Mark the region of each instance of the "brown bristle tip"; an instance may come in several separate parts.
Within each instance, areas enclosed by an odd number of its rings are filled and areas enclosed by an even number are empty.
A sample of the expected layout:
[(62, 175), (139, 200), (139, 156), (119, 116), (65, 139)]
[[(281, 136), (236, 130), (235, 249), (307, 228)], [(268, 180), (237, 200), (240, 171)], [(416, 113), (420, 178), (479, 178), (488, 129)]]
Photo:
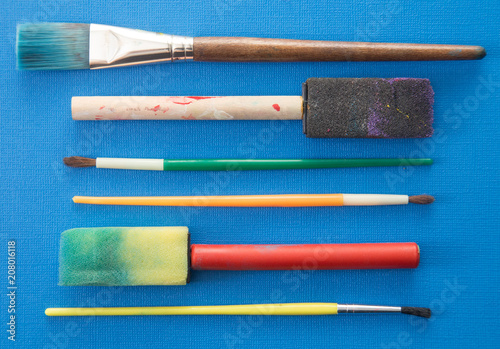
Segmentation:
[(435, 200), (433, 196), (425, 194), (421, 194), (423, 195), (418, 195), (410, 196), (409, 198), (409, 202), (415, 204), (420, 204), (424, 205), (433, 203)]
[(78, 168), (87, 167), (95, 167), (96, 165), (96, 159), (88, 158), (77, 156), (74, 156), (70, 157), (65, 157), (63, 160), (64, 164), (70, 167)]
[(430, 318), (431, 316), (431, 311), (429, 308), (415, 307), (401, 307), (401, 313), (417, 316), (426, 318)]

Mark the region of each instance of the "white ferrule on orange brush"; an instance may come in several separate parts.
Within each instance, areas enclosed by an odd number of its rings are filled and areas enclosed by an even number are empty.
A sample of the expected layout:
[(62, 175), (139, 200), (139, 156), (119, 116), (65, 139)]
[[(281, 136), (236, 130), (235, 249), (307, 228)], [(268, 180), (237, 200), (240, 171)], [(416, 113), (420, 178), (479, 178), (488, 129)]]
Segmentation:
[(399, 195), (377, 194), (343, 194), (343, 206), (367, 206), (390, 205), (404, 205), (409, 203), (409, 195)]

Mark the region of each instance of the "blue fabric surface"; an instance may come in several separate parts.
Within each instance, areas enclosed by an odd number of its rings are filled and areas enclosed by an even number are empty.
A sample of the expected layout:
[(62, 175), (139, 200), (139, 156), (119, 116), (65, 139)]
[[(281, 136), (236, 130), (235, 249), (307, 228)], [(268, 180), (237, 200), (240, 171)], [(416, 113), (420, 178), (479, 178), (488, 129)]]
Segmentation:
[[(499, 4), (498, 0), (471, 1), (310, 1), (189, 1), (137, 0), (93, 1), (3, 0), (1, 6), (1, 183), (2, 233), (1, 250), (1, 347), (24, 348), (104, 348), (179, 347), (222, 348), (278, 346), (284, 348), (370, 347), (389, 348), (426, 347), (498, 347), (499, 232), (499, 99), (500, 93)], [(416, 241), (423, 253), (418, 270), (279, 272), (193, 272), (190, 285), (179, 287), (57, 287), (58, 248), (59, 234), (68, 228), (94, 226), (154, 226), (187, 225), (191, 230), (193, 243), (292, 243)], [(435, 137), (421, 140), (306, 139), (298, 122), (73, 122), (70, 113), (70, 97), (81, 95), (300, 95), (302, 83), (309, 77), (410, 77), (429, 78), (435, 90)], [(148, 66), (94, 71), (48, 72), (15, 71), (15, 23), (31, 21), (94, 22), (190, 36), (249, 36), (364, 41), (469, 44), (485, 46), (489, 55), (479, 62), (300, 63), (273, 64), (197, 63)], [(256, 157), (260, 158), (433, 157), (436, 163), (430, 167), (247, 172), (241, 173), (192, 172), (186, 173), (66, 169), (61, 158), (69, 155), (123, 157), (207, 158)], [(322, 317), (147, 317), (45, 318), (45, 307), (103, 306), (190, 305), (313, 301), (420, 306), (432, 307), (435, 315), (430, 320), (394, 315), (349, 315)], [(430, 206), (315, 208), (187, 208), (89, 206), (72, 204), (72, 195), (146, 195), (324, 193), (371, 193), (434, 194), (437, 202)], [(16, 343), (7, 340), (7, 240), (17, 241)]]

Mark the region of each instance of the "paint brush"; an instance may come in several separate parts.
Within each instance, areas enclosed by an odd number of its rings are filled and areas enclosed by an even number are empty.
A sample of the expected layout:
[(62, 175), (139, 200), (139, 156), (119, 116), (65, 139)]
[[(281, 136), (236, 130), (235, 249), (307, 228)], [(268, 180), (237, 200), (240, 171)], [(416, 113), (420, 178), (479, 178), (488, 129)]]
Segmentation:
[(61, 234), (59, 260), (59, 286), (128, 286), (151, 285), (184, 285), (190, 282), (190, 271), (215, 270), (315, 270), (386, 269), (417, 268), (419, 264), (420, 250), (415, 242), (391, 243), (317, 244), (283, 245), (285, 244), (232, 245), (190, 244), (190, 235), (187, 227), (103, 227), (99, 228), (79, 228), (67, 230)]
[(486, 55), (485, 48), (478, 46), (421, 44), (342, 42), (252, 38), (238, 37), (191, 37), (163, 34), (100, 24), (54, 23), (25, 23), (17, 26), (17, 52), (19, 69), (33, 70), (94, 69), (183, 60), (230, 62), (274, 62), (297, 61), (412, 61), (435, 60), (462, 60), (481, 59)]
[(97, 308), (47, 308), (45, 312), (46, 316), (134, 316), (157, 315), (247, 315), (276, 316), (280, 315), (289, 316), (312, 315), (335, 315), (345, 313), (399, 313), (428, 318), (432, 317), (430, 308), (412, 307), (378, 306), (368, 305), (348, 304), (326, 303), (285, 303), (283, 304), (256, 304), (234, 305), (198, 306), (176, 306), (154, 307), (119, 307)]
[(383, 79), (379, 78), (310, 78), (302, 85), (302, 96), (280, 96), (174, 97), (158, 97), (124, 96), (72, 97), (72, 116), (74, 120), (302, 120), (304, 133), (307, 137), (318, 138), (415, 138), (430, 137), (433, 133), (433, 113), (434, 93), (428, 79), (404, 78)]
[(434, 197), (426, 194), (410, 196), (406, 195), (372, 194), (280, 194), (276, 195), (243, 195), (221, 196), (182, 196), (108, 197), (74, 196), (73, 203), (105, 205), (159, 206), (195, 206), (218, 207), (301, 207), (334, 206), (368, 206), (417, 204), (430, 204), (434, 202)]
[(113, 169), (143, 170), (164, 171), (231, 171), (256, 170), (311, 169), (338, 168), (363, 167), (396, 166), (411, 166), (430, 165), (433, 163), (432, 159), (322, 159), (173, 159), (169, 160), (165, 159), (144, 159), (122, 158), (89, 158), (77, 156), (63, 158), (64, 164), (70, 167), (77, 168), (91, 167)]

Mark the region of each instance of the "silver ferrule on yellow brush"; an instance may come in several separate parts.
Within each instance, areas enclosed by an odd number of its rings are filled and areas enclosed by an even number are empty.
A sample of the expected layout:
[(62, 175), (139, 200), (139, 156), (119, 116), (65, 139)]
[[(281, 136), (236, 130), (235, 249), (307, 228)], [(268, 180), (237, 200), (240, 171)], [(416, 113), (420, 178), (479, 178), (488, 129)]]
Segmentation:
[(90, 69), (97, 69), (121, 66), (129, 66), (148, 63), (169, 62), (180, 60), (193, 60), (193, 38), (189, 37), (165, 34), (113, 26), (96, 24), (90, 24), (89, 51), (89, 59)]
[(401, 312), (401, 307), (387, 306), (362, 305), (356, 304), (338, 304), (337, 310), (339, 314), (342, 313), (397, 313)]

